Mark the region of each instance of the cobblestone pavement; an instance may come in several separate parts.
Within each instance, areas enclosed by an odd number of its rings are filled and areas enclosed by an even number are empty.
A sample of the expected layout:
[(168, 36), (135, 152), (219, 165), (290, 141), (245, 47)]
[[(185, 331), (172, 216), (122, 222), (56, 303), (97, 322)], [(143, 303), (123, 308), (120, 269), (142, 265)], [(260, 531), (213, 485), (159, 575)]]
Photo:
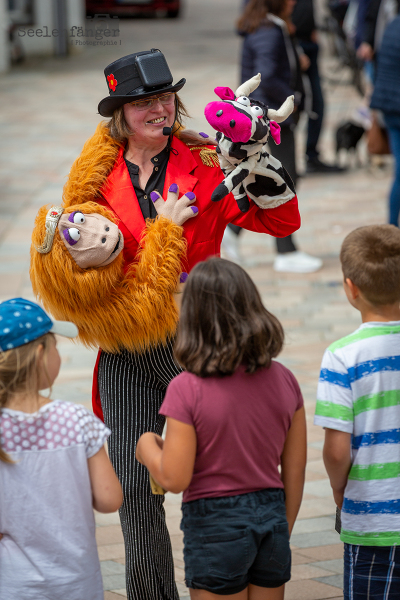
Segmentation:
[[(1, 124), (0, 203), (0, 301), (15, 296), (32, 297), (28, 271), (30, 236), (37, 209), (45, 203), (58, 203), (69, 168), (98, 122), (97, 103), (107, 93), (102, 71), (106, 64), (122, 55), (156, 46), (164, 50), (176, 81), (185, 76), (189, 80), (181, 94), (194, 118), (188, 125), (200, 131), (209, 130), (202, 116), (205, 104), (214, 98), (213, 88), (218, 85), (237, 86), (240, 41), (233, 33), (236, 14), (232, 9), (232, 1), (187, 0), (184, 18), (177, 22), (160, 19), (125, 20), (121, 22), (121, 44), (117, 47), (90, 47), (81, 55), (62, 60), (39, 60), (20, 66), (0, 79)], [(323, 432), (312, 425), (316, 388), (322, 352), (329, 343), (358, 327), (360, 317), (347, 303), (342, 289), (338, 253), (343, 237), (356, 226), (385, 221), (390, 171), (378, 176), (365, 167), (351, 169), (344, 175), (303, 177), (300, 181), (298, 192), (303, 224), (296, 236), (301, 249), (324, 258), (324, 268), (317, 273), (308, 275), (277, 274), (273, 270), (274, 249), (273, 239), (245, 231), (242, 237), (243, 263), (259, 288), (266, 306), (280, 318), (286, 330), (286, 345), (280, 359), (297, 375), (305, 398), (308, 422), (309, 445), (307, 480), (302, 508), (292, 536), (293, 562), (292, 580), (287, 586), (286, 599), (291, 600), (317, 600), (342, 597), (342, 545), (334, 529), (334, 506), (321, 455)], [(106, 600), (121, 600), (125, 595), (123, 542), (117, 515), (97, 515), (97, 538), (103, 573)], [(91, 379), (95, 353), (61, 339), (59, 343), (63, 360), (62, 370), (53, 395), (90, 406)], [(339, 121), (350, 117), (359, 100), (352, 88), (339, 84), (325, 86), (327, 113), (322, 143), (323, 159), (333, 159), (332, 131)], [(182, 539), (179, 528), (180, 497), (168, 493), (166, 500), (167, 517), (172, 539), (178, 587), (182, 598), (189, 597), (183, 581)], [(299, 129), (299, 154), (303, 144), (302, 125)]]

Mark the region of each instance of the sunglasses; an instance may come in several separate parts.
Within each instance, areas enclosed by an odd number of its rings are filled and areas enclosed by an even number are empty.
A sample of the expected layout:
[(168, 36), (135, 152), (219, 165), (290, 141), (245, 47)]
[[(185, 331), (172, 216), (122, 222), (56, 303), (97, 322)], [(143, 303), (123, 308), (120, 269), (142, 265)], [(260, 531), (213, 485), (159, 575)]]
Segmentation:
[(150, 109), (159, 101), (160, 101), (162, 105), (166, 105), (170, 104), (174, 101), (175, 97), (175, 93), (168, 93), (163, 95), (151, 98), (135, 101), (128, 103), (133, 106), (138, 110), (141, 111), (145, 110)]

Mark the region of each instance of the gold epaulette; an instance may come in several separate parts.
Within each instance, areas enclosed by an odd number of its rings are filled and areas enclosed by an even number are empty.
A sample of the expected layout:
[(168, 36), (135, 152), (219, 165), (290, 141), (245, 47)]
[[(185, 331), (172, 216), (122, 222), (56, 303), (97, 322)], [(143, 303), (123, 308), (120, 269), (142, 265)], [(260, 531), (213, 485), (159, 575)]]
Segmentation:
[(188, 146), (191, 151), (200, 150), (199, 155), (202, 162), (205, 166), (214, 167), (219, 167), (218, 155), (215, 150), (202, 146)]

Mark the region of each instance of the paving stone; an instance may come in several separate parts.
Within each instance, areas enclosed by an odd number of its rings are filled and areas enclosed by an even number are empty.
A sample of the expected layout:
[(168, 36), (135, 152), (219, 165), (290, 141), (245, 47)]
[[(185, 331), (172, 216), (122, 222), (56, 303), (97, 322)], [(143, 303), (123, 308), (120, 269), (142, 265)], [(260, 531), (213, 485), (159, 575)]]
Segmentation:
[[(204, 105), (214, 98), (213, 88), (218, 85), (235, 85), (239, 73), (235, 58), (239, 55), (241, 40), (234, 33), (236, 15), (229, 0), (201, 0), (187, 0), (183, 19), (175, 22), (160, 20), (122, 20), (123, 48), (90, 47), (78, 57), (70, 56), (64, 61), (62, 72), (56, 59), (33, 60), (16, 68), (0, 79), (1, 120), (0, 160), (0, 300), (19, 295), (33, 300), (28, 274), (31, 231), (39, 206), (60, 201), (65, 179), (74, 160), (100, 120), (96, 112), (97, 103), (106, 93), (102, 71), (105, 65), (122, 55), (147, 48), (148, 38), (157, 39), (165, 52), (175, 78), (187, 77), (188, 81), (181, 94), (194, 118), (187, 125), (199, 131), (210, 131), (203, 117)], [(299, 580), (288, 582), (286, 600), (339, 599), (337, 583), (342, 562), (343, 546), (331, 525), (335, 507), (321, 457), (324, 431), (312, 425), (320, 363), (325, 348), (339, 337), (354, 330), (360, 323), (359, 314), (348, 305), (342, 287), (342, 277), (338, 256), (342, 240), (354, 227), (386, 221), (386, 200), (392, 173), (391, 166), (378, 177), (370, 169), (351, 169), (344, 175), (305, 177), (299, 181), (298, 192), (303, 227), (294, 236), (301, 249), (322, 257), (325, 265), (319, 272), (311, 274), (278, 274), (274, 272), (275, 242), (268, 236), (246, 231), (241, 234), (243, 265), (258, 286), (264, 302), (282, 321), (286, 331), (286, 344), (279, 359), (293, 371), (299, 381), (305, 401), (309, 436), (307, 482), (303, 502), (292, 538), (294, 575)], [(117, 600), (127, 596), (123, 574), (125, 555), (118, 514), (106, 515), (98, 513), (96, 517), (98, 546), (106, 583), (105, 600)], [(97, 353), (65, 340), (59, 342), (63, 363), (59, 379), (54, 387), (54, 396), (90, 406), (91, 378)], [(333, 87), (324, 79), (326, 113), (320, 143), (323, 160), (334, 160), (334, 128), (339, 121), (350, 117), (360, 101), (353, 88), (343, 85)], [(165, 503), (180, 597), (188, 599), (188, 591), (183, 582), (182, 534), (179, 529), (181, 495), (167, 494)], [(304, 167), (305, 125), (302, 119), (297, 129), (299, 171)], [(321, 44), (321, 73), (328, 59)], [(224, 32), (224, 44), (220, 44), (219, 30)], [(25, 139), (22, 153), (20, 139)]]
[(297, 520), (293, 529), (292, 535), (299, 534), (316, 532), (321, 531), (331, 531), (334, 527), (335, 523), (335, 519), (330, 517), (322, 517), (320, 518)]
[(321, 580), (322, 577), (331, 575), (329, 571), (325, 569), (321, 569), (310, 564), (292, 565), (291, 574), (291, 581), (295, 581), (309, 579), (316, 579)]
[(114, 593), (118, 595), (123, 597), (127, 597), (127, 594), (126, 589), (124, 586), (123, 588), (112, 590)]
[(98, 550), (100, 561), (110, 559), (125, 559), (125, 548), (123, 542), (118, 544), (98, 545)]
[(339, 558), (341, 559), (324, 560), (324, 561), (313, 562), (312, 565), (319, 568), (325, 569), (329, 571), (332, 571), (338, 574), (342, 574), (344, 566), (343, 565), (343, 558)]
[(326, 584), (337, 587), (338, 588), (343, 589), (343, 575), (336, 574), (336, 575), (327, 576), (323, 577), (316, 577), (315, 579), (320, 582)]
[(111, 575), (118, 575), (125, 574), (125, 569), (124, 565), (122, 565), (114, 561), (108, 560), (101, 562), (101, 570), (103, 577)]
[(337, 597), (338, 592), (337, 587), (327, 585), (318, 581), (310, 580), (301, 580), (303, 581), (288, 582), (285, 587), (285, 600), (319, 600)]
[(320, 516), (331, 515), (335, 515), (335, 506), (333, 498), (318, 498), (313, 496), (309, 497), (305, 494), (300, 510), (299, 515), (299, 519), (310, 518)]
[(120, 521), (118, 512), (105, 514), (95, 511), (95, 516), (96, 526), (98, 527), (112, 525), (119, 525)]
[(98, 545), (107, 545), (121, 543), (123, 542), (123, 539), (121, 529), (119, 525), (113, 525), (101, 527), (96, 529), (96, 537)]
[(125, 574), (115, 574), (113, 575), (103, 575), (103, 582), (104, 590), (109, 590), (116, 591), (119, 589), (124, 589), (125, 583)]
[(292, 548), (291, 556), (292, 566), (293, 566), (312, 563), (313, 559), (304, 555), (301, 551)]
[(339, 559), (343, 560), (344, 548), (342, 542), (334, 544), (320, 547), (312, 548), (307, 548), (301, 549), (301, 554), (314, 560), (314, 561)]
[(329, 545), (334, 543), (338, 540), (338, 536), (337, 532), (333, 531), (322, 531), (318, 532), (310, 533), (305, 533), (291, 536), (291, 541), (293, 545), (299, 548), (306, 548), (318, 546), (322, 546)]

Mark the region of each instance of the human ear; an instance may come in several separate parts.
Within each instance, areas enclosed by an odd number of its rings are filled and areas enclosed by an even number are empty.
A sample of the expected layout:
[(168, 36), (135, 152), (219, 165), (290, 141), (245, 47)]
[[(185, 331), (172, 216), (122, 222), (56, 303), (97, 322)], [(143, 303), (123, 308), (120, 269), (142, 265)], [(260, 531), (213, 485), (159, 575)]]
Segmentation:
[(44, 352), (44, 346), (43, 344), (39, 344), (36, 349), (36, 362), (37, 366), (41, 366), (43, 364)]
[(346, 287), (348, 291), (350, 296), (351, 300), (356, 300), (359, 296), (359, 288), (354, 284), (350, 278), (345, 278), (344, 283), (344, 287), (347, 294)]
[(43, 344), (41, 344), (37, 347), (36, 354), (36, 359), (38, 382), (38, 389), (39, 391), (50, 388), (52, 384), (48, 373), (47, 364), (47, 353)]

